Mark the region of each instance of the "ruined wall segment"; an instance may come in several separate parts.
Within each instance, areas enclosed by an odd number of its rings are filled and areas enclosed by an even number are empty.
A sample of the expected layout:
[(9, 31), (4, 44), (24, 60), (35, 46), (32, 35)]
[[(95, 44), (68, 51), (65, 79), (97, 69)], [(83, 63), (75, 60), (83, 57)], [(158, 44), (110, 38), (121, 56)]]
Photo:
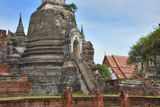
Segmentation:
[(0, 63), (1, 63), (5, 60), (7, 51), (7, 47), (8, 41), (6, 33), (6, 30), (4, 30), (0, 29)]
[(0, 95), (1, 97), (4, 96), (2, 97), (7, 96), (11, 96), (9, 97), (13, 96), (17, 96), (29, 94), (32, 92), (32, 84), (29, 82), (28, 77), (24, 76), (19, 77), (17, 76), (5, 75), (1, 76), (3, 75), (0, 75), (0, 82), (1, 80), (0, 87)]
[(1, 30), (0, 28), (0, 46), (2, 47), (6, 47), (8, 42), (6, 34), (6, 30)]

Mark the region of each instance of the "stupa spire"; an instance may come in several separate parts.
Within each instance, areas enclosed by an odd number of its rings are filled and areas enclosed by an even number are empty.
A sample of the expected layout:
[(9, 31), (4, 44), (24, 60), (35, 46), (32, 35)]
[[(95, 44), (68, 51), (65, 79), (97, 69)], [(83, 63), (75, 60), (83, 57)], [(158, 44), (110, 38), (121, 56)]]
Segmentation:
[(19, 21), (15, 35), (18, 36), (25, 36), (23, 24), (22, 19), (21, 12), (20, 15)]
[(23, 26), (22, 20), (22, 16), (20, 12), (19, 24), (21, 26), (22, 25)]
[(81, 25), (81, 34), (84, 34), (83, 27), (83, 25)]

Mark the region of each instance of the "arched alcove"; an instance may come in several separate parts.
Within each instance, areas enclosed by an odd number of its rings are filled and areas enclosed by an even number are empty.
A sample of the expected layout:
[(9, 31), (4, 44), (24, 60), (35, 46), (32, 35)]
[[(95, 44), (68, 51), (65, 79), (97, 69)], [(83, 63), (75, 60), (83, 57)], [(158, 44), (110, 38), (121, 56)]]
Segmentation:
[(80, 59), (81, 57), (80, 47), (80, 43), (77, 38), (76, 38), (73, 43), (73, 57), (76, 59)]

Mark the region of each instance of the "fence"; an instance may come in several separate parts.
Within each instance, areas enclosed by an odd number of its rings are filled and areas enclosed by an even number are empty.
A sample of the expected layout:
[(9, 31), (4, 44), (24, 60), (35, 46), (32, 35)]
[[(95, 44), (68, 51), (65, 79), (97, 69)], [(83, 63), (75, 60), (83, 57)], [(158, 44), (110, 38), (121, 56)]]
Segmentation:
[(21, 98), (7, 99), (0, 100), (0, 107), (113, 107), (111, 106), (122, 107), (159, 107), (160, 105), (160, 97), (129, 97), (126, 93), (122, 91), (120, 95), (121, 96), (104, 96), (102, 92), (103, 91), (98, 90), (94, 93), (96, 94), (92, 96), (74, 96), (73, 98), (71, 91), (67, 89), (66, 89), (63, 94), (62, 97), (54, 98), (48, 97), (44, 98), (36, 97), (38, 98), (33, 97), (27, 98)]

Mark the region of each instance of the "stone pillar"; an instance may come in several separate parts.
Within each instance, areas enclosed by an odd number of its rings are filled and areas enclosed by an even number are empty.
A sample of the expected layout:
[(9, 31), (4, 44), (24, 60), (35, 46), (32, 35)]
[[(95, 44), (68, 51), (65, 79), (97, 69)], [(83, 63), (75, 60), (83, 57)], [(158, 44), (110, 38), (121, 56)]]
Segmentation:
[(104, 103), (103, 94), (102, 90), (96, 90), (96, 96), (94, 100), (94, 107), (104, 107)]
[(62, 107), (73, 107), (73, 99), (71, 91), (71, 88), (68, 88), (68, 87), (64, 89), (64, 92), (62, 96)]
[(129, 100), (127, 92), (125, 90), (121, 90), (120, 93), (120, 95), (121, 107), (129, 107)]

